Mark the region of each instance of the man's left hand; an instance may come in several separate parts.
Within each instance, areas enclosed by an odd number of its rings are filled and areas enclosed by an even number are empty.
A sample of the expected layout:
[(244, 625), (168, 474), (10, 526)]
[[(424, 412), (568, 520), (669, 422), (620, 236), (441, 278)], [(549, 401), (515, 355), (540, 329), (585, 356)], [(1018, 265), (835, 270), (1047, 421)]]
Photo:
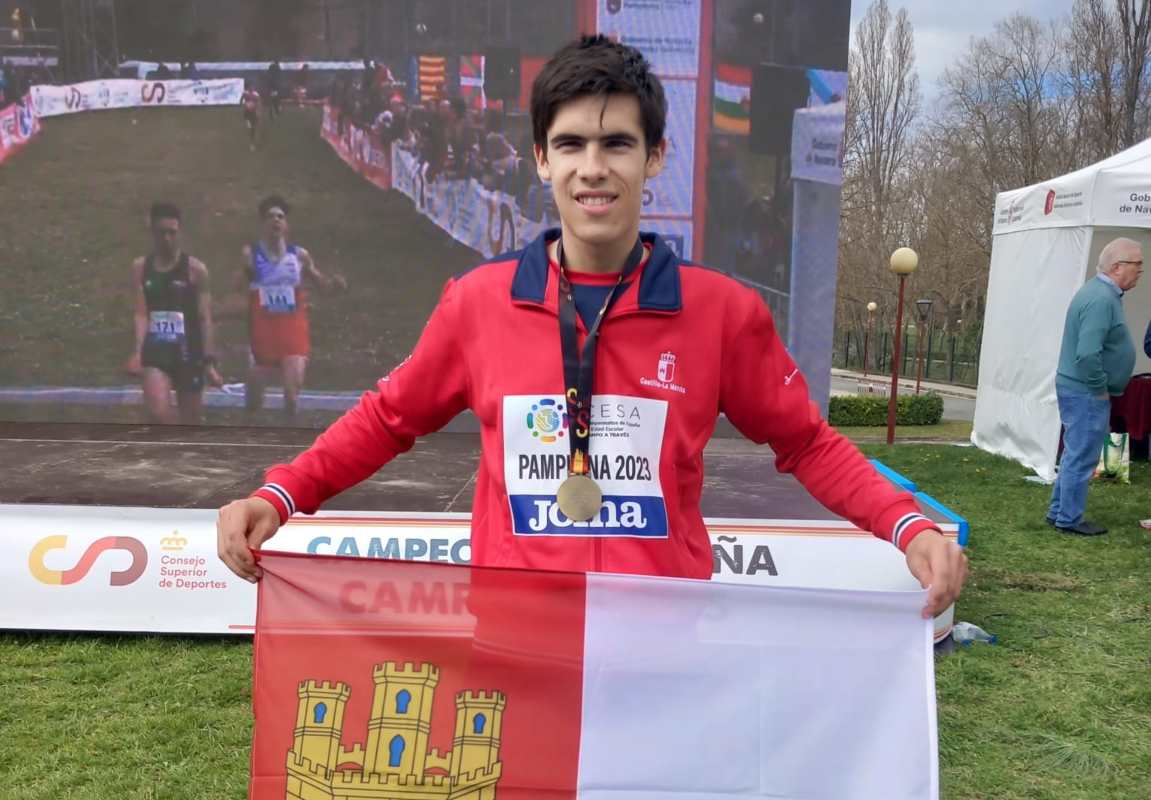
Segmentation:
[(923, 611), (923, 618), (931, 618), (941, 613), (955, 602), (960, 594), (968, 573), (968, 562), (962, 548), (935, 530), (927, 530), (916, 536), (907, 547), (906, 556), (908, 568), (924, 588), (930, 588), (927, 605)]

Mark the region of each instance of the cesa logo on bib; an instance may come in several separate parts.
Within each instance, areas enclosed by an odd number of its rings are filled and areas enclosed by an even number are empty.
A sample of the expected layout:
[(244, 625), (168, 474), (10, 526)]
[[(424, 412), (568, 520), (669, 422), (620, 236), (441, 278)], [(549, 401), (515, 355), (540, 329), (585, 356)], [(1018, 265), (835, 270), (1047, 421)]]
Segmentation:
[(69, 585), (81, 581), (91, 570), (99, 556), (105, 551), (120, 550), (128, 552), (131, 556), (131, 562), (126, 569), (111, 572), (109, 586), (125, 586), (137, 581), (147, 568), (148, 554), (145, 545), (136, 538), (122, 536), (102, 537), (89, 545), (73, 568), (62, 570), (49, 569), (44, 562), (48, 552), (67, 548), (68, 537), (64, 535), (47, 536), (37, 542), (29, 554), (28, 564), (31, 574), (42, 583), (50, 585)]
[(526, 416), (526, 427), (531, 433), (533, 437), (546, 444), (550, 444), (565, 436), (570, 424), (569, 417), (559, 401), (553, 398), (542, 398), (532, 404), (530, 409)]

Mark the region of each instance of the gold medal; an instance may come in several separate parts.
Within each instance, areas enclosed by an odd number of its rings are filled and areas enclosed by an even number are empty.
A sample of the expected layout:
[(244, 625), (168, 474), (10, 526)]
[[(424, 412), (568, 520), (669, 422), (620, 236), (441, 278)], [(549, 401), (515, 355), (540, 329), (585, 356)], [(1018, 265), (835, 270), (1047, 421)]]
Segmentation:
[(603, 503), (603, 496), (602, 491), (595, 481), (586, 474), (570, 475), (560, 486), (557, 495), (557, 501), (560, 511), (569, 519), (576, 522), (588, 522), (597, 515)]

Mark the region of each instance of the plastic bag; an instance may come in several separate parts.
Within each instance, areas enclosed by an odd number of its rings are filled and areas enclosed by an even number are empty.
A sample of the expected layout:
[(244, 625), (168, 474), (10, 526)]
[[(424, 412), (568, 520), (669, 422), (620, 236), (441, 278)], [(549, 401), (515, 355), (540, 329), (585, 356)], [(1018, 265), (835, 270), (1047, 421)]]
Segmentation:
[(1099, 464), (1095, 472), (1095, 477), (1111, 479), (1123, 484), (1130, 484), (1130, 457), (1129, 438), (1127, 433), (1110, 433), (1105, 440)]

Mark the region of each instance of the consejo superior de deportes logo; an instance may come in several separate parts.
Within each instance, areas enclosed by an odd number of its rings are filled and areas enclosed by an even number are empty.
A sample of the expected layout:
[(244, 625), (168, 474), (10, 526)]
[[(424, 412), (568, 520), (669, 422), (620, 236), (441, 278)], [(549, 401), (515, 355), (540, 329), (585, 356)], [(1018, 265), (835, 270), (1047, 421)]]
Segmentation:
[(64, 535), (47, 536), (37, 542), (30, 552), (28, 562), (30, 572), (40, 582), (50, 585), (69, 585), (79, 582), (90, 572), (99, 556), (106, 551), (119, 550), (128, 552), (133, 559), (126, 569), (111, 572), (109, 582), (110, 586), (126, 586), (138, 580), (147, 567), (148, 553), (143, 543), (133, 537), (114, 536), (97, 539), (88, 546), (72, 568), (64, 570), (49, 569), (45, 564), (45, 555), (54, 550), (67, 549), (68, 536)]
[(553, 443), (559, 438), (563, 437), (569, 425), (569, 418), (560, 401), (550, 398), (543, 398), (532, 405), (526, 416), (526, 426), (533, 436), (545, 443)]

